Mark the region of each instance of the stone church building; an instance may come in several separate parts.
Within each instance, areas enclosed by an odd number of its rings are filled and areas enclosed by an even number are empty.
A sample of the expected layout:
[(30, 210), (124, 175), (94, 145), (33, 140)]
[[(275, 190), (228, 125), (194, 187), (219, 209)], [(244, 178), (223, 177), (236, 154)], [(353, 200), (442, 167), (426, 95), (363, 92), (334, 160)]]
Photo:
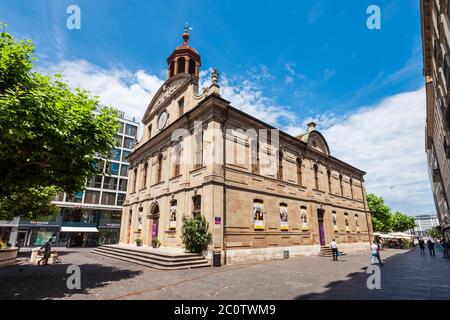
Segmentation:
[(334, 238), (343, 252), (368, 249), (372, 228), (365, 198), (364, 172), (332, 156), (326, 140), (312, 121), (304, 134), (294, 137), (259, 120), (256, 115), (246, 114), (221, 97), (217, 69), (212, 72), (211, 84), (206, 89), (199, 90), (199, 71), (202, 57), (188, 43), (190, 37), (186, 28), (183, 38), (184, 42), (168, 58), (168, 79), (154, 96), (143, 117), (144, 130), (142, 138), (128, 158), (130, 163), (128, 191), (122, 215), (120, 244), (134, 244), (139, 237), (145, 246), (151, 246), (152, 239), (158, 238), (162, 247), (182, 247), (181, 230), (183, 216), (204, 215), (208, 221), (212, 239), (209, 250), (221, 250), (223, 263), (233, 263), (282, 258), (285, 250), (292, 256), (316, 254)]

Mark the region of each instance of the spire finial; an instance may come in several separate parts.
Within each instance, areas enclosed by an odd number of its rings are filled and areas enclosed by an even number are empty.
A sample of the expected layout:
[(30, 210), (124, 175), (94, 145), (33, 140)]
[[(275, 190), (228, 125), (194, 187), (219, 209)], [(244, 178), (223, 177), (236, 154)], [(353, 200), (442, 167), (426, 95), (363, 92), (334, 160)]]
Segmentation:
[(213, 70), (212, 75), (211, 73), (212, 79), (212, 84), (214, 85), (218, 85), (219, 74), (216, 67), (214, 67)]
[(193, 29), (191, 26), (190, 28), (187, 22), (185, 24), (183, 36), (183, 41), (184, 39), (183, 45), (187, 46), (188, 44), (189, 38), (190, 38), (189, 34), (189, 30), (193, 30)]

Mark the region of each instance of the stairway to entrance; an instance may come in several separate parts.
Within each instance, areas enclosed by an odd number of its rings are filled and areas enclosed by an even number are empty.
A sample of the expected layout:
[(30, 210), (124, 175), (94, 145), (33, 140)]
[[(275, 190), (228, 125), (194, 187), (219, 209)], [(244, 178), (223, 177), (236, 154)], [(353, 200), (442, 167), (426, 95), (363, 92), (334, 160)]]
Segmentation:
[(144, 247), (138, 247), (130, 245), (103, 245), (91, 251), (96, 254), (129, 262), (132, 263), (145, 266), (156, 269), (165, 270), (174, 270), (195, 268), (206, 267), (210, 266), (210, 262), (200, 254), (190, 253), (186, 253), (181, 250), (175, 250), (160, 248), (155, 249)]
[[(333, 255), (332, 250), (329, 246), (323, 245), (321, 245), (321, 249), (319, 253), (316, 255), (323, 257), (332, 257)], [(346, 255), (345, 253), (339, 250), (339, 256)]]

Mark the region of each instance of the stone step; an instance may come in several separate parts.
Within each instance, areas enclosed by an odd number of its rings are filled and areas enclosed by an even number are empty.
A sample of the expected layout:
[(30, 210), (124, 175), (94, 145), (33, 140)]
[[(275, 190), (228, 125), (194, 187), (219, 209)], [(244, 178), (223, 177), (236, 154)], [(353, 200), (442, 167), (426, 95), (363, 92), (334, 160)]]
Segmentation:
[(158, 269), (167, 270), (184, 269), (210, 266), (210, 262), (200, 255), (195, 254), (190, 256), (181, 255), (174, 260), (174, 256), (162, 255), (155, 255), (151, 252), (132, 250), (125, 248), (109, 247), (104, 246), (94, 249), (93, 253), (110, 257)]
[(134, 255), (141, 257), (147, 257), (151, 258), (155, 260), (159, 260), (167, 262), (180, 262), (195, 261), (199, 259), (204, 259), (201, 254), (194, 254), (172, 255), (168, 255), (151, 252), (148, 252), (140, 250), (136, 250), (125, 248), (105, 246), (101, 246), (95, 250), (107, 250), (111, 252), (126, 253), (131, 253)]
[(94, 253), (100, 255), (120, 260), (129, 262), (134, 264), (141, 265), (155, 269), (162, 270), (176, 270), (187, 269), (205, 267), (210, 267), (210, 263), (205, 260), (201, 263), (203, 264), (198, 264), (179, 266), (172, 266), (168, 267), (148, 262), (141, 261), (136, 259), (119, 256), (118, 255), (114, 253), (110, 253), (94, 250)]

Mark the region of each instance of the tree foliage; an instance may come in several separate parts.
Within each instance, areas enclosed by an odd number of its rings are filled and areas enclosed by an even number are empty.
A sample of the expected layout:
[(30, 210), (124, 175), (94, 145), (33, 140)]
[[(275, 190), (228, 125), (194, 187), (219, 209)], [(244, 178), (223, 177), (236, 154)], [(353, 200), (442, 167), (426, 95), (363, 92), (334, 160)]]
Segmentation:
[(33, 217), (44, 214), (51, 214), (55, 211), (50, 202), (58, 191), (74, 192), (83, 189), (86, 179), (99, 171), (93, 164), (96, 154), (107, 157), (115, 143), (115, 134), (118, 128), (117, 111), (110, 107), (100, 107), (98, 98), (91, 96), (89, 92), (79, 89), (72, 90), (60, 75), (46, 76), (33, 70), (34, 54), (34, 44), (30, 41), (16, 41), (12, 35), (5, 31), (0, 34), (0, 177), (0, 219), (9, 219), (15, 216), (23, 215)]
[(436, 239), (441, 239), (442, 237), (442, 230), (440, 226), (436, 226), (431, 228), (427, 231), (427, 233), (431, 238)]
[(211, 242), (212, 236), (208, 229), (209, 229), (209, 224), (206, 220), (205, 217), (199, 214), (192, 218), (183, 217), (182, 234), (182, 240), (185, 247), (188, 252), (200, 253), (207, 249), (209, 243)]
[(399, 232), (403, 232), (415, 228), (415, 219), (402, 213), (398, 211), (392, 214), (391, 208), (385, 204), (384, 199), (374, 194), (368, 194), (367, 196), (368, 208), (371, 213), (373, 229), (376, 232), (380, 232), (387, 233), (392, 231)]

